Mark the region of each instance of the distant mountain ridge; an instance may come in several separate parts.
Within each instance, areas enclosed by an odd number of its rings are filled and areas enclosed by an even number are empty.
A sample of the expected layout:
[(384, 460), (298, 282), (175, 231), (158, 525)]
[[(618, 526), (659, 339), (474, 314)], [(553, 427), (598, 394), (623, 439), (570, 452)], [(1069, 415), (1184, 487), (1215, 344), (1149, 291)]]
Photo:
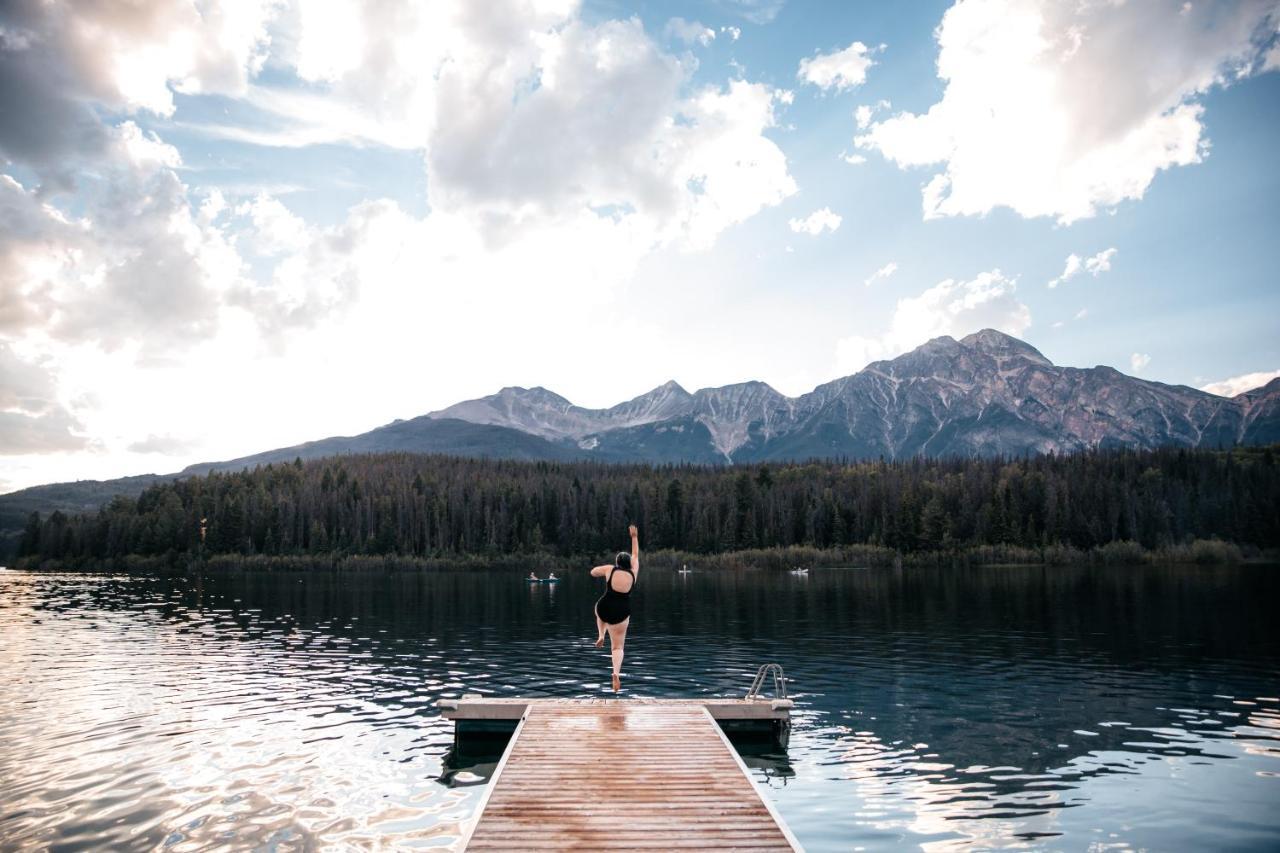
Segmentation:
[(794, 399), (759, 381), (688, 392), (673, 381), (611, 409), (584, 409), (545, 389), (509, 387), (487, 397), (462, 402), (426, 416), (508, 428), (607, 460), (745, 462), (831, 456), (900, 458), (909, 456), (978, 455), (1066, 452), (1100, 446), (1155, 447), (1165, 445), (1208, 447), (1266, 443), (1280, 439), (1280, 380), (1233, 398), (1127, 376), (1109, 367), (1057, 367), (1030, 344), (988, 328), (959, 340), (940, 336), (898, 358), (873, 363), (858, 373), (829, 382)]
[(1220, 447), (1280, 443), (1280, 380), (1230, 398), (1128, 376), (1110, 367), (1057, 367), (1030, 344), (989, 328), (960, 339), (940, 336), (897, 358), (872, 363), (860, 372), (824, 384), (799, 397), (788, 397), (763, 382), (754, 381), (689, 392), (673, 381), (607, 409), (585, 409), (544, 388), (507, 387), (490, 396), (462, 402), (410, 420), (398, 421), (356, 436), (333, 437), (220, 462), (199, 463), (174, 474), (40, 486), (0, 497), (0, 547), (31, 510), (85, 511), (117, 494), (135, 494), (157, 480), (349, 453), (410, 452), (553, 461), (577, 459), (623, 462), (718, 464), (803, 459), (1061, 453), (1096, 447)]

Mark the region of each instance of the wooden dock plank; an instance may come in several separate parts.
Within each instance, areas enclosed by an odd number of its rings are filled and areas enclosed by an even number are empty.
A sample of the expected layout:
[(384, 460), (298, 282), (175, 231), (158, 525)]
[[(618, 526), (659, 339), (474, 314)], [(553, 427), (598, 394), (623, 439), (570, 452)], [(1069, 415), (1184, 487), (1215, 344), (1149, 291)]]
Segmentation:
[(529, 703), (492, 778), (463, 848), (473, 850), (602, 849), (796, 850), (800, 848), (778, 816), (756, 789), (739, 757), (706, 707), (696, 702), (590, 700)]

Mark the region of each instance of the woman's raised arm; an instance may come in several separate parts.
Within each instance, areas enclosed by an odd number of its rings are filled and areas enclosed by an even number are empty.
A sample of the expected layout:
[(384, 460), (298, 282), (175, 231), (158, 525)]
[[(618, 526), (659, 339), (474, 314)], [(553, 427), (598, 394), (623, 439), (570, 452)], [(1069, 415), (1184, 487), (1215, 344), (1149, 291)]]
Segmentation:
[(629, 531), (631, 538), (631, 567), (634, 576), (639, 571), (640, 549), (638, 538), (638, 530), (635, 524), (629, 525)]

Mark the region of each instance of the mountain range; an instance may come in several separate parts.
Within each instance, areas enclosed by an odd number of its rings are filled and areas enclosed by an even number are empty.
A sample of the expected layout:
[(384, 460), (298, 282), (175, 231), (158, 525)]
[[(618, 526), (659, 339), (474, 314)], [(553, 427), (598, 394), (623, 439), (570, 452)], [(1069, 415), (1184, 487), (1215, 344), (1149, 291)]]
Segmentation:
[(543, 439), (558, 450), (611, 461), (732, 463), (824, 457), (855, 458), (1046, 453), (1115, 446), (1146, 448), (1167, 445), (1205, 448), (1280, 441), (1280, 381), (1229, 399), (1185, 386), (1172, 386), (1124, 375), (1111, 367), (1057, 367), (1031, 345), (990, 328), (958, 340), (941, 336), (896, 359), (876, 362), (856, 374), (829, 382), (795, 398), (784, 395), (760, 381), (689, 392), (673, 381), (609, 409), (585, 409), (544, 388), (505, 388), (491, 396), (462, 402), (425, 416), (441, 423), (451, 420), (502, 428)]
[(0, 497), (0, 539), (34, 509), (90, 510), (117, 493), (136, 493), (157, 480), (340, 454), (397, 451), (539, 460), (592, 459), (613, 462), (718, 464), (830, 457), (856, 458), (1060, 453), (1096, 447), (1222, 447), (1280, 442), (1280, 380), (1230, 398), (1128, 376), (1106, 366), (1082, 368), (1056, 366), (1028, 343), (988, 328), (961, 339), (940, 336), (897, 358), (872, 363), (860, 372), (827, 383), (797, 397), (788, 397), (759, 380), (689, 392), (673, 381), (607, 409), (586, 409), (545, 388), (506, 387), (491, 396), (465, 401), (413, 419), (400, 420), (356, 436), (328, 438), (230, 460), (196, 464), (174, 474), (38, 486)]

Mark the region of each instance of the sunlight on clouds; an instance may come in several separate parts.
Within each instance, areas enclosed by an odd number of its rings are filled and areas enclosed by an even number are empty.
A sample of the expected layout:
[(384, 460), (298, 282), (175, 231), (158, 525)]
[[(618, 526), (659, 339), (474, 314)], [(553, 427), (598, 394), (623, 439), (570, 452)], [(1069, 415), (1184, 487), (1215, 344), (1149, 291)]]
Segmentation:
[(1179, 2), (1066, 4), (1043, 0), (967, 0), (948, 9), (938, 30), (938, 76), (947, 84), (942, 99), (923, 114), (904, 113), (867, 125), (855, 140), (860, 148), (878, 151), (901, 167), (942, 165), (923, 190), (924, 217), (984, 214), (997, 207), (1009, 207), (1024, 217), (1053, 216), (1064, 224), (1094, 215), (1098, 209), (1141, 197), (1159, 170), (1200, 162), (1208, 147), (1197, 97), (1216, 85), (1225, 86), (1251, 72), (1259, 49), (1258, 28), (1280, 17), (1273, 0), (1246, 0), (1233, 4), (1195, 4), (1185, 15)]
[(1151, 362), (1151, 357), (1149, 354), (1135, 352), (1130, 355), (1130, 364), (1131, 372), (1135, 375), (1141, 374)]
[(1273, 371), (1255, 372), (1233, 377), (1201, 386), (1201, 390), (1213, 394), (1225, 397), (1233, 397), (1243, 393), (1257, 389), (1280, 377), (1280, 370)]
[(1016, 298), (1016, 279), (1008, 278), (997, 269), (978, 274), (970, 281), (946, 280), (916, 296), (899, 299), (886, 332), (876, 336), (850, 336), (837, 341), (836, 368), (839, 373), (848, 374), (860, 370), (872, 361), (895, 357), (933, 338), (946, 335), (957, 338), (984, 328), (992, 328), (1020, 337), (1031, 324), (1030, 309)]
[(269, 42), (267, 27), (278, 5), (270, 0), (212, 4), (199, 10), (191, 3), (170, 0), (145, 4), (145, 8), (132, 9), (116, 4), (49, 4), (42, 12), (52, 18), (58, 37), (67, 40), (83, 84), (97, 98), (130, 110), (145, 110), (161, 115), (172, 115), (175, 108), (171, 90), (189, 93), (217, 92), (234, 94), (243, 90), (250, 75), (261, 68)]
[[(339, 432), (357, 432), (490, 387), (569, 374), (587, 388), (616, 384), (616, 365), (591, 353), (607, 340), (636, 264), (656, 250), (705, 250), (726, 230), (797, 191), (781, 149), (766, 136), (791, 93), (744, 79), (693, 86), (693, 67), (664, 52), (636, 20), (584, 22), (574, 2), (512, 2), (503, 15), (475, 4), (212, 4), (199, 15), (190, 4), (155, 0), (146, 15), (118, 16), (109, 8), (50, 4), (29, 15), (29, 30), (52, 48), (17, 58), (72, 69), (70, 76), (47, 75), (49, 103), (61, 111), (40, 127), (41, 143), (0, 132), (0, 155), (28, 164), (46, 182), (32, 188), (0, 175), (0, 331), (14, 342), (14, 368), (40, 380), (41, 392), (4, 405), (6, 440), (5, 480), (12, 484), (177, 468), (200, 459), (223, 458)], [(413, 216), (386, 198), (362, 201), (334, 225), (311, 225), (266, 188), (233, 203), (221, 191), (184, 185), (201, 174), (185, 166), (176, 147), (111, 110), (175, 116), (175, 127), (262, 145), (381, 145), (422, 152), (431, 191), (428, 216)], [(173, 93), (221, 92), (270, 119), (253, 125), (187, 123)], [(271, 83), (253, 79), (270, 61)], [(307, 86), (281, 84), (288, 70)], [(251, 423), (244, 412), (273, 413)]]
[(301, 20), (300, 35), (297, 42), (296, 71), (302, 79), (316, 82), (333, 82), (358, 69), (362, 63), (366, 49), (364, 20), (358, 0), (300, 0), (298, 8)]

